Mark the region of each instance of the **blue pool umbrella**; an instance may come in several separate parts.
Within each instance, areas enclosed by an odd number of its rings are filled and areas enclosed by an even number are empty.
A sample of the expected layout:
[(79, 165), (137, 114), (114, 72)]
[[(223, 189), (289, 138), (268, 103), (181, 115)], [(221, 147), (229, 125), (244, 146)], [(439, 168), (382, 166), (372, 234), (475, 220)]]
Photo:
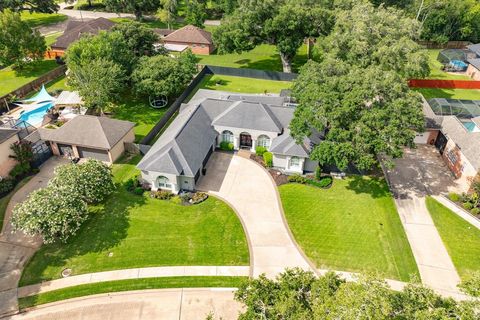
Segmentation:
[(40, 91), (34, 96), (28, 99), (22, 101), (25, 102), (33, 102), (37, 103), (42, 102), (53, 101), (56, 99), (50, 95), (46, 90), (43, 84), (42, 87)]

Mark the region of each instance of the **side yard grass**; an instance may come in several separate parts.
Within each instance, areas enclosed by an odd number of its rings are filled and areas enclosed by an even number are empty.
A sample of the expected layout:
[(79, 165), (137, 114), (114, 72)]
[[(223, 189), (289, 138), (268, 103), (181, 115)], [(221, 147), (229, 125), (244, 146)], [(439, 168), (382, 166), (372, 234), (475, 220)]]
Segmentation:
[(461, 99), (472, 100), (480, 100), (480, 90), (474, 89), (452, 89), (430, 88), (416, 88), (414, 90), (422, 94), (426, 99), (439, 98)]
[(31, 177), (26, 177), (18, 183), (12, 191), (0, 199), (0, 233), (2, 231), (5, 216), (7, 207), (9, 202), (13, 195), (31, 179)]
[(79, 297), (104, 293), (137, 290), (173, 288), (182, 288), (186, 287), (190, 288), (215, 287), (236, 288), (248, 277), (220, 276), (187, 276), (185, 277), (170, 277), (154, 278), (136, 279), (112, 281), (90, 284), (76, 286), (52, 291), (19, 299), (19, 308), (24, 309), (43, 304)]
[(439, 49), (430, 49), (427, 50), (429, 58), (429, 65), (431, 70), (430, 75), (427, 77), (431, 79), (452, 80), (472, 80), (469, 76), (461, 74), (456, 74), (445, 72), (441, 70), (442, 64), (437, 60), (438, 54), (443, 50)]
[(61, 270), (71, 268), (74, 275), (102, 271), (141, 267), (191, 265), (249, 265), (249, 255), (246, 238), (239, 220), (231, 208), (223, 202), (212, 197), (198, 205), (184, 206), (168, 201), (149, 198), (148, 194), (138, 196), (127, 192), (121, 184), (138, 173), (135, 164), (140, 160), (138, 156), (127, 163), (115, 164), (113, 170), (116, 183), (119, 184), (113, 195), (103, 204), (90, 207), (91, 217), (77, 234), (67, 242), (43, 246), (34, 256), (24, 270), (20, 282), (21, 286), (61, 277)]
[(33, 28), (58, 23), (67, 20), (68, 17), (66, 15), (54, 13), (51, 14), (47, 13), (31, 13), (27, 11), (23, 11), (21, 14), (21, 19), (26, 22), (29, 26)]
[(476, 228), (434, 199), (429, 196), (426, 200), (427, 207), (436, 227), (459, 274), (462, 280), (466, 280), (470, 277), (472, 273), (480, 271), (480, 230)]
[(204, 89), (226, 91), (244, 93), (279, 93), (283, 89), (288, 89), (292, 86), (292, 82), (284, 81), (279, 81), (258, 79), (241, 77), (220, 75), (207, 75), (200, 83), (197, 89)]
[(24, 69), (20, 70), (14, 70), (10, 67), (5, 68), (0, 71), (0, 96), (4, 95), (20, 87), (37, 78), (58, 66), (55, 60), (43, 60), (41, 61), (33, 62), (24, 67)]
[(418, 270), (408, 241), (387, 185), (383, 179), (358, 176), (354, 176), (343, 180), (334, 180), (332, 187), (326, 190), (299, 184), (287, 184), (279, 187), (286, 218), (295, 238), (306, 254), (315, 263), (318, 268), (367, 273), (372, 272), (386, 278), (408, 281), (411, 275), (418, 275)]

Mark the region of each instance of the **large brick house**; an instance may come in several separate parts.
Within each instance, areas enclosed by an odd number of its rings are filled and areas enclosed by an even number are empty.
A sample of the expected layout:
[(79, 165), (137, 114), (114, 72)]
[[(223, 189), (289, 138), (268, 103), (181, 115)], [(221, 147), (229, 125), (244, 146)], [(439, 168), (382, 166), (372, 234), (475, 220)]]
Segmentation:
[(214, 51), (214, 47), (211, 35), (211, 33), (200, 28), (196, 27), (192, 25), (188, 25), (181, 28), (170, 33), (162, 38), (162, 42), (168, 50), (175, 51), (182, 51), (188, 48), (190, 48), (194, 54), (208, 55)]

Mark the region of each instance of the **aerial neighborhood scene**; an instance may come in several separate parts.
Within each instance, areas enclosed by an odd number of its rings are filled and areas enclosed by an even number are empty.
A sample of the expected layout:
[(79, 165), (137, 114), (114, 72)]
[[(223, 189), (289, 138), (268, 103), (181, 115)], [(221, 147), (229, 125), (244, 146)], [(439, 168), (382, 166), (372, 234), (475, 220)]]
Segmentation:
[(373, 319), (432, 319), (480, 320), (480, 0), (0, 0), (0, 319)]

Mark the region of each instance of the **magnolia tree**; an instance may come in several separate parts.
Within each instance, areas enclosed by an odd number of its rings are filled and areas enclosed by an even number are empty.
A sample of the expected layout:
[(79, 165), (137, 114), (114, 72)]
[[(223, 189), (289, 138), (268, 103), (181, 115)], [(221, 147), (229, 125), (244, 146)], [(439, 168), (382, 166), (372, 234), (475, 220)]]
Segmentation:
[(59, 189), (52, 187), (48, 187), (32, 192), (26, 201), (17, 205), (13, 210), (12, 223), (14, 230), (20, 230), (30, 236), (41, 235), (45, 243), (51, 243), (59, 240), (65, 242), (70, 236), (75, 235), (82, 224), (88, 217), (87, 205), (80, 196), (71, 190), (67, 189)]
[(81, 164), (69, 164), (58, 167), (55, 171), (55, 177), (49, 182), (49, 186), (59, 189), (68, 189), (80, 197), (88, 204), (97, 203), (103, 201), (106, 197), (112, 193), (115, 188), (110, 167), (97, 160), (91, 159), (86, 162)]

